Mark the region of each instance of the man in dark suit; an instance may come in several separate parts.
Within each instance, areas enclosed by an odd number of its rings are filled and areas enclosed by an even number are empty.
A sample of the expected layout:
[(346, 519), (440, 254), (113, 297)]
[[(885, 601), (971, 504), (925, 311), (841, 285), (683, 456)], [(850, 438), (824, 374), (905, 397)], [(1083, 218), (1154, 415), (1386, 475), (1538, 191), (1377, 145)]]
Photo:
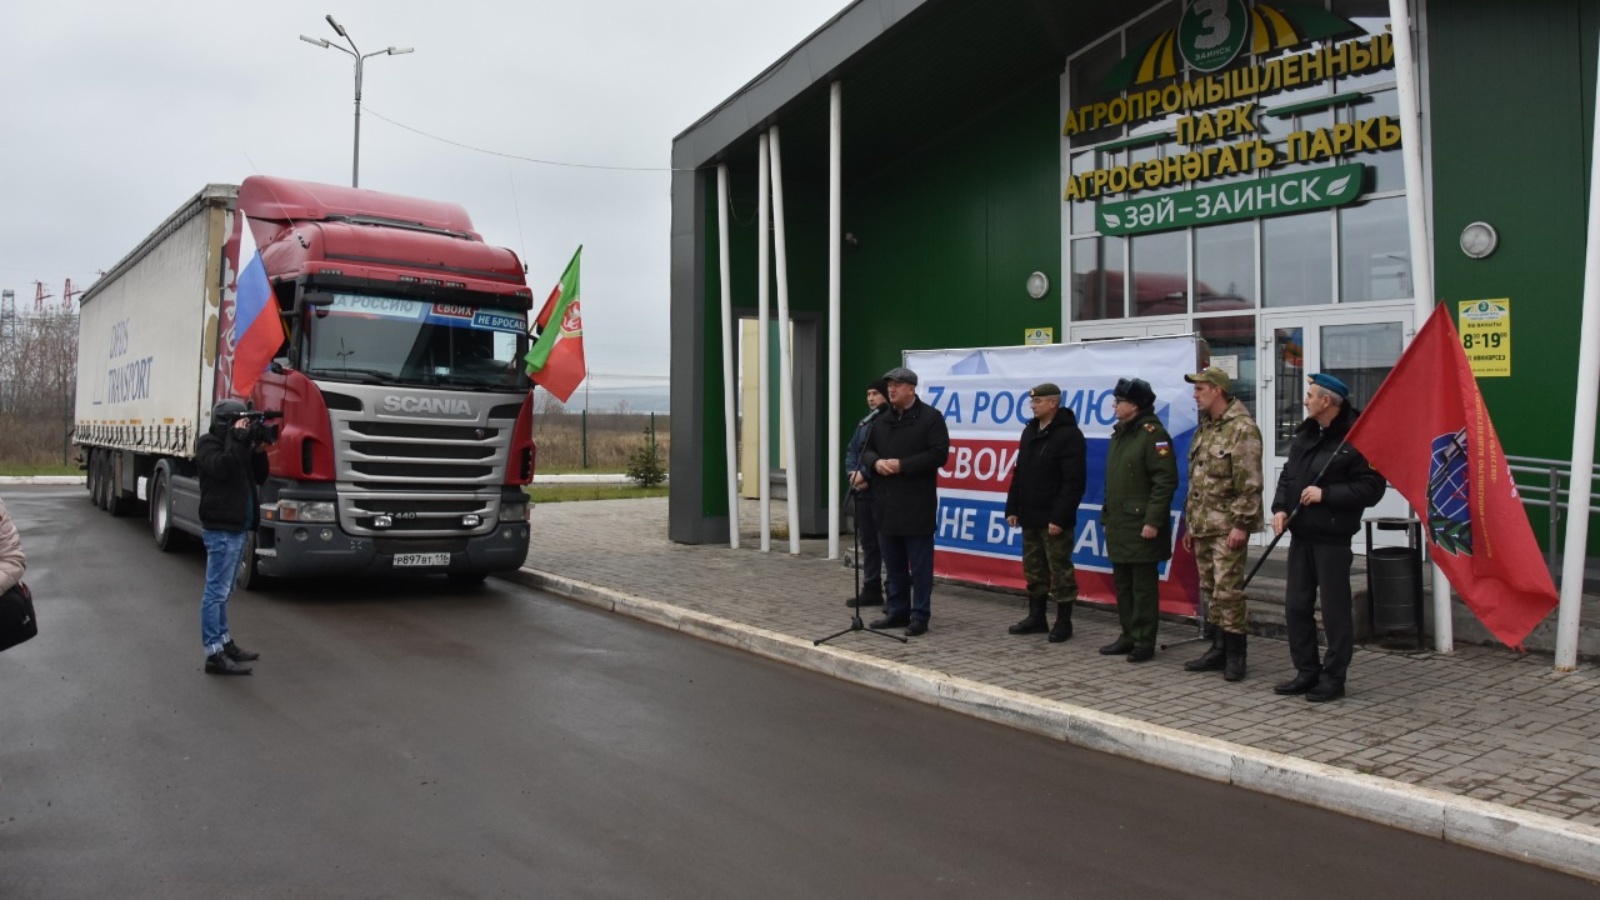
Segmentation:
[(918, 636), (927, 632), (931, 615), (934, 535), (936, 530), (938, 470), (947, 462), (950, 441), (943, 415), (916, 396), (917, 374), (906, 367), (897, 367), (884, 374), (889, 404), (873, 425), (861, 461), (873, 474), (874, 508), (887, 584), (885, 615), (869, 624), (874, 630), (905, 626), (906, 636)]

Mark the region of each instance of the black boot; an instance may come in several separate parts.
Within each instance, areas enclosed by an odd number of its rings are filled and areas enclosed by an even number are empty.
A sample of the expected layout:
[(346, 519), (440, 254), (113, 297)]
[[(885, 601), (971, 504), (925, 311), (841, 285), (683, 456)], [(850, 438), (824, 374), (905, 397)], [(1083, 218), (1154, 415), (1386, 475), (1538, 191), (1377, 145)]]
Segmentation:
[(224, 644), (223, 654), (229, 659), (235, 662), (246, 662), (255, 661), (260, 659), (260, 654), (255, 652), (248, 651), (239, 647), (234, 641), (230, 640)]
[(1244, 679), (1246, 672), (1247, 642), (1247, 634), (1224, 632), (1222, 636), (1225, 654), (1225, 663), (1223, 668), (1225, 681), (1236, 682)]
[(1057, 610), (1057, 617), (1054, 624), (1049, 633), (1048, 638), (1049, 643), (1059, 643), (1070, 639), (1073, 635), (1072, 615), (1073, 601), (1058, 601)]
[(228, 658), (225, 652), (218, 652), (207, 657), (205, 661), (204, 670), (206, 674), (221, 675), (247, 675), (251, 674), (252, 669)]
[(1018, 635), (1026, 635), (1046, 631), (1049, 627), (1047, 612), (1047, 598), (1028, 598), (1028, 616), (1009, 628), (1008, 633)]
[(1225, 660), (1224, 639), (1225, 633), (1215, 626), (1211, 626), (1212, 644), (1201, 656), (1184, 664), (1183, 668), (1187, 671), (1194, 672), (1204, 672), (1215, 671), (1223, 669)]

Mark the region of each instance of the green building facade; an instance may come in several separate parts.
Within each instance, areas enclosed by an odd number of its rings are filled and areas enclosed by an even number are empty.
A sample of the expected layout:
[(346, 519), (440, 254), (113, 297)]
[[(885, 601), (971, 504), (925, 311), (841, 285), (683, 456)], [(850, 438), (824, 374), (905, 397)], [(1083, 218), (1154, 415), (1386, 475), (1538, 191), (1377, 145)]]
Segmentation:
[[(975, 0), (859, 0), (675, 140), (672, 238), (673, 444), (670, 536), (683, 543), (727, 539), (716, 166), (728, 166), (733, 314), (753, 318), (757, 293), (757, 137), (776, 125), (781, 147), (791, 313), (796, 329), (797, 433), (803, 532), (825, 533), (827, 454), (826, 392), (839, 392), (842, 440), (861, 411), (861, 387), (913, 349), (1013, 345), (1045, 329), (1055, 342), (1198, 333), (1206, 360), (1229, 369), (1268, 437), (1269, 465), (1281, 464), (1310, 371), (1334, 371), (1366, 402), (1420, 324), (1408, 232), (1397, 76), (1387, 0), (988, 3)], [(1600, 0), (1410, 0), (1420, 94), (1424, 197), (1436, 298), (1453, 312), (1477, 300), (1479, 384), (1508, 454), (1566, 463), (1572, 440)], [(842, 362), (839, 385), (826, 383), (829, 89), (836, 81), (842, 88)], [(1528, 507), (1538, 537), (1547, 540), (1546, 510)]]

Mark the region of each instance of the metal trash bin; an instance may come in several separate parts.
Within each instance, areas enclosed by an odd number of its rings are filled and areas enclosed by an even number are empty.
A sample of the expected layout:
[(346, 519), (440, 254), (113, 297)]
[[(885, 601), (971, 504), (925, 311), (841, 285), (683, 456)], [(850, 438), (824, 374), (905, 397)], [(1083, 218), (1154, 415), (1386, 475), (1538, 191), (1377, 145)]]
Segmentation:
[[(1367, 575), (1372, 631), (1376, 638), (1400, 632), (1415, 631), (1418, 649), (1425, 647), (1424, 630), (1421, 530), (1420, 520), (1412, 518), (1374, 518), (1365, 520), (1367, 544)], [(1406, 546), (1388, 547), (1373, 547), (1373, 527), (1379, 530), (1405, 530), (1407, 539)]]

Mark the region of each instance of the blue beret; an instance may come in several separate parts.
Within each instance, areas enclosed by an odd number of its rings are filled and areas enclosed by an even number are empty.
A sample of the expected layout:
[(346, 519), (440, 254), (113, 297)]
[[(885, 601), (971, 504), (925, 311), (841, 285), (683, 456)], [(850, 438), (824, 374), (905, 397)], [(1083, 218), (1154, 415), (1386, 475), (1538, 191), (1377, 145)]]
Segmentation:
[(1349, 398), (1349, 387), (1341, 380), (1334, 376), (1324, 373), (1317, 373), (1308, 377), (1308, 382), (1337, 394), (1342, 398)]

